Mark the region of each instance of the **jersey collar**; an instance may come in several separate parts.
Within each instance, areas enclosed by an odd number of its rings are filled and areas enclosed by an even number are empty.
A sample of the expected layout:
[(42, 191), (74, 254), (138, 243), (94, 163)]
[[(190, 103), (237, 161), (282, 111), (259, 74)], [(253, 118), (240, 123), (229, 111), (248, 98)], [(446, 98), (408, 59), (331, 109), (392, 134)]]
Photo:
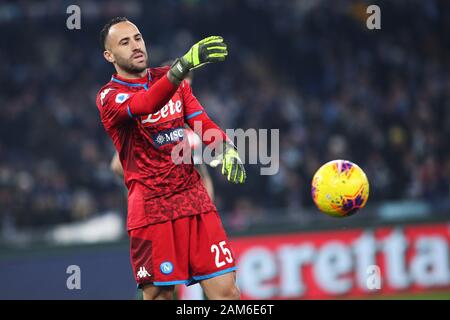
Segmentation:
[(131, 87), (144, 87), (147, 91), (148, 87), (148, 84), (152, 79), (149, 69), (147, 69), (147, 73), (143, 77), (134, 79), (125, 78), (120, 76), (116, 73), (111, 77), (111, 81), (124, 85)]

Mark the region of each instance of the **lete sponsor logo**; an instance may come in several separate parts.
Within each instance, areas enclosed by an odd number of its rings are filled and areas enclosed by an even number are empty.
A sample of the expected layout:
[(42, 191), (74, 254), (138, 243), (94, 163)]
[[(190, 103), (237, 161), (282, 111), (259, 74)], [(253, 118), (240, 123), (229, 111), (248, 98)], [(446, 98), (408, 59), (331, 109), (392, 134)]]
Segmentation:
[(232, 247), (236, 255), (239, 273), (238, 279), (243, 299), (288, 299), (309, 298), (316, 299), (343, 296), (360, 296), (377, 294), (391, 294), (397, 292), (419, 292), (435, 288), (450, 288), (450, 276), (449, 255), (450, 233), (448, 224), (426, 225), (382, 228), (373, 230), (358, 230), (303, 233), (285, 236), (264, 236), (232, 240)]
[(181, 100), (175, 100), (175, 103), (171, 98), (168, 103), (162, 108), (157, 112), (153, 114), (150, 114), (141, 118), (141, 123), (144, 125), (152, 125), (156, 123), (160, 123), (168, 121), (182, 116), (182, 110), (183, 112), (182, 104)]

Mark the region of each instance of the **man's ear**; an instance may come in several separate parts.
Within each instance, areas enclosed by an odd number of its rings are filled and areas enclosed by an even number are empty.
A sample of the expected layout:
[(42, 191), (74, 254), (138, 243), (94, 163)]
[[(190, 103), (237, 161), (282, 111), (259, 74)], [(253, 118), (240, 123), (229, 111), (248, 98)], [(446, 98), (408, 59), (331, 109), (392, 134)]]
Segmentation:
[(115, 62), (115, 60), (112, 53), (108, 50), (105, 50), (103, 53), (104, 57), (108, 62), (113, 63)]

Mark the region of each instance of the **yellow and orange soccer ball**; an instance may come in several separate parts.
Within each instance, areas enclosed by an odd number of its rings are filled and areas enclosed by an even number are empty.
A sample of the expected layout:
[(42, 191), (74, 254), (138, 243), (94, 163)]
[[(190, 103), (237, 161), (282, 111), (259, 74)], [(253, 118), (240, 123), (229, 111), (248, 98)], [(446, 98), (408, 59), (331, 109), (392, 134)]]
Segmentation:
[(312, 181), (312, 198), (319, 210), (333, 217), (346, 217), (354, 214), (366, 205), (369, 195), (369, 183), (366, 175), (362, 169), (354, 163), (344, 160), (333, 160), (320, 167), (315, 174)]

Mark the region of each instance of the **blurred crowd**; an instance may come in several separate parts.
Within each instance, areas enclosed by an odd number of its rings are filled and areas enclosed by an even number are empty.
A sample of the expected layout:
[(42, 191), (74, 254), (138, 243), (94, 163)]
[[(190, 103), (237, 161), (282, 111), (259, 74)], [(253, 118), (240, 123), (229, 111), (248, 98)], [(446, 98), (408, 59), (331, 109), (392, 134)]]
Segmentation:
[[(259, 165), (247, 165), (247, 183), (242, 186), (229, 185), (218, 170), (209, 169), (214, 181), (217, 207), (238, 226), (250, 214), (263, 217), (270, 209), (279, 208), (297, 212), (312, 205), (310, 194), (310, 179), (321, 164), (334, 159), (347, 159), (359, 164), (367, 173), (371, 186), (370, 202), (405, 199), (420, 199), (433, 202), (450, 197), (450, 67), (450, 38), (450, 3), (443, 1), (381, 1), (381, 30), (369, 30), (366, 26), (368, 2), (362, 1), (211, 1), (173, 1), (131, 2), (127, 6), (117, 1), (81, 2), (82, 30), (68, 30), (65, 26), (65, 2), (51, 1), (0, 4), (0, 22), (3, 40), (0, 45), (0, 103), (0, 224), (12, 224), (18, 227), (39, 226), (82, 220), (99, 213), (114, 210), (126, 213), (126, 201), (123, 183), (111, 172), (109, 165), (114, 149), (99, 120), (95, 99), (98, 89), (109, 80), (114, 68), (104, 61), (98, 41), (99, 30), (110, 17), (126, 14), (141, 29), (148, 48), (151, 67), (183, 54), (193, 42), (206, 35), (222, 34), (229, 44), (230, 56), (225, 63), (202, 69), (194, 76), (193, 91), (209, 114), (222, 128), (249, 128), (280, 129), (280, 172), (272, 176), (260, 176)], [(51, 8), (34, 15), (24, 9), (31, 6)]]

